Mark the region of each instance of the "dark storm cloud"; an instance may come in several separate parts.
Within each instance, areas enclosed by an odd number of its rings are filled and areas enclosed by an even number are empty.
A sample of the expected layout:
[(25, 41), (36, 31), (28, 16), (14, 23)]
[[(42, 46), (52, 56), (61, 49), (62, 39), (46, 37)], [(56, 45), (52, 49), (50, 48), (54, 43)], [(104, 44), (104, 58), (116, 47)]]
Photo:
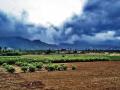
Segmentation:
[[(66, 21), (64, 25), (63, 24), (64, 30), (65, 30), (69, 28), (73, 29), (72, 30), (71, 32), (74, 36), (75, 35), (79, 36), (80, 40), (79, 38), (80, 41), (83, 37), (88, 39), (89, 36), (89, 39), (94, 38), (95, 41), (95, 38), (97, 42), (98, 38), (100, 39), (102, 39), (97, 36), (97, 35), (101, 35), (101, 38), (103, 34), (104, 37), (102, 38), (106, 38), (107, 41), (106, 35), (107, 36), (111, 34), (109, 33), (110, 31), (112, 35), (111, 38), (112, 40), (116, 40), (116, 37), (118, 41), (119, 40), (120, 34), (120, 0), (89, 0), (84, 9), (83, 14), (79, 16), (80, 15), (74, 15), (70, 20)], [(71, 35), (68, 35), (69, 39)]]
[(24, 19), (24, 20), (23, 20), (19, 18), (19, 19), (16, 17), (9, 14), (3, 13), (5, 12), (0, 11), (0, 37), (21, 37), (26, 38), (32, 40), (40, 40), (47, 43), (53, 44), (57, 44), (60, 42), (55, 42), (55, 38), (63, 38), (59, 36), (62, 34), (61, 33), (61, 30), (59, 28), (52, 25), (49, 27), (44, 26), (42, 25), (38, 25), (32, 24), (28, 22), (25, 22), (28, 20), (25, 20), (25, 18), (23, 17), (22, 16), (24, 16), (24, 15), (21, 16), (21, 18), (24, 18)]
[[(27, 23), (19, 19), (15, 18), (15, 17), (5, 13), (1, 11), (0, 12), (0, 37), (22, 37), (30, 39), (34, 39), (32, 38), (38, 39), (35, 37), (37, 34), (41, 34), (41, 33), (46, 31), (46, 28), (41, 25), (37, 26), (33, 24)], [(37, 38), (40, 39), (40, 37)]]
[(28, 26), (26, 25), (21, 21), (20, 21), (13, 17), (2, 12), (0, 12), (0, 35), (1, 37), (6, 36), (19, 36), (23, 35), (23, 37), (25, 32), (27, 35), (26, 31), (27, 33)]
[(81, 33), (78, 31), (83, 30), (82, 32), (86, 34), (88, 34), (100, 32), (108, 30), (119, 30), (120, 28), (119, 21), (120, 23), (120, 0), (90, 0), (86, 6), (84, 10), (84, 12), (82, 16), (74, 16), (71, 21), (72, 22), (68, 22), (65, 24), (65, 28), (72, 27), (74, 27), (72, 28), (76, 30), (76, 32), (77, 32), (81, 34)]
[(6, 14), (2, 12), (0, 12), (0, 36), (17, 36), (24, 37), (30, 39), (37, 39), (43, 41), (43, 42), (60, 44), (61, 43), (70, 43), (72, 44), (77, 41), (86, 41), (92, 43), (100, 43), (102, 42), (103, 44), (107, 43), (118, 42), (116, 43), (117, 45), (119, 41), (120, 43), (120, 0), (88, 0), (88, 2), (84, 8), (83, 14), (81, 15), (75, 15), (60, 26), (58, 27), (56, 27), (52, 25), (50, 27), (42, 26), (43, 25), (35, 26), (37, 25), (27, 23), (21, 20), (19, 20), (12, 16)]

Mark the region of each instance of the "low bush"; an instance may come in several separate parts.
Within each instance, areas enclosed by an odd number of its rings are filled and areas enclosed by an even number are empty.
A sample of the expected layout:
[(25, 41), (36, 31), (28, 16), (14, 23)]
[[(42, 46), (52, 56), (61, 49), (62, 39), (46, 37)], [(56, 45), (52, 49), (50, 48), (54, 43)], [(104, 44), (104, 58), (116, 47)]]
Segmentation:
[(24, 63), (22, 62), (17, 62), (15, 64), (18, 66), (20, 66)]
[(58, 71), (63, 71), (62, 66), (59, 65), (58, 67)]
[(58, 64), (54, 64), (53, 66), (55, 70), (58, 70), (59, 65)]
[(29, 72), (35, 72), (36, 67), (34, 65), (30, 65), (29, 68)]
[(4, 67), (8, 65), (7, 63), (3, 63), (2, 66)]
[(27, 66), (22, 66), (21, 69), (24, 73), (27, 72), (28, 68)]
[(14, 73), (15, 72), (15, 68), (14, 67), (10, 65), (4, 64), (3, 66), (6, 70), (7, 72)]
[(16, 60), (8, 60), (7, 63), (10, 64), (15, 64)]
[(55, 71), (55, 69), (53, 65), (52, 64), (48, 64), (46, 67), (47, 70), (50, 71)]
[(20, 65), (23, 66), (29, 66), (30, 64), (26, 62), (24, 62)]
[(9, 66), (9, 68), (7, 70), (8, 72), (13, 73), (15, 72), (15, 68), (11, 66)]
[(35, 62), (37, 63), (33, 63), (33, 64), (38, 70), (41, 69), (42, 69), (43, 65), (43, 63), (41, 62)]
[(67, 66), (63, 64), (61, 64), (60, 67), (61, 67), (61, 71), (67, 70)]
[(72, 70), (76, 70), (78, 68), (74, 65), (72, 65)]
[(63, 64), (60, 65), (56, 64), (48, 64), (45, 68), (47, 69), (45, 70), (52, 71), (58, 71), (56, 70), (61, 71), (67, 70), (67, 66)]

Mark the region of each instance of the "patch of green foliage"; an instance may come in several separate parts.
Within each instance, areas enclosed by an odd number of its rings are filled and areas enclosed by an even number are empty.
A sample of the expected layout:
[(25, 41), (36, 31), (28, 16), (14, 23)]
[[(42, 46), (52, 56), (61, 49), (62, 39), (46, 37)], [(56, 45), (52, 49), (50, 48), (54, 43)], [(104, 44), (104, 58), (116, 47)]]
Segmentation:
[(52, 71), (62, 71), (67, 70), (67, 66), (63, 64), (58, 65), (60, 64), (48, 64), (45, 68), (47, 69), (45, 70)]
[(29, 65), (28, 69), (30, 73), (31, 72), (35, 72), (36, 68), (34, 65)]
[(28, 66), (22, 66), (21, 69), (24, 73), (28, 71)]
[(36, 63), (32, 63), (38, 70), (42, 69), (43, 65), (43, 63), (41, 62), (34, 62)]
[[(120, 61), (120, 56), (116, 56), (104, 55), (81, 55), (75, 54), (77, 55), (70, 54), (72, 55), (68, 54), (65, 54), (63, 58), (63, 55), (58, 55), (58, 54), (56, 55), (31, 55), (15, 56), (0, 56), (0, 65), (2, 65), (4, 63), (11, 64), (9, 65), (15, 64), (19, 66), (25, 66), (29, 63), (37, 63), (41, 62), (45, 64), (54, 63), (59, 63), (74, 62), (86, 62), (101, 61)], [(25, 63), (27, 64), (23, 64), (23, 62)]]
[(7, 72), (12, 73), (16, 72), (15, 71), (15, 68), (12, 66), (5, 63), (1, 66), (3, 66), (3, 68), (5, 68)]

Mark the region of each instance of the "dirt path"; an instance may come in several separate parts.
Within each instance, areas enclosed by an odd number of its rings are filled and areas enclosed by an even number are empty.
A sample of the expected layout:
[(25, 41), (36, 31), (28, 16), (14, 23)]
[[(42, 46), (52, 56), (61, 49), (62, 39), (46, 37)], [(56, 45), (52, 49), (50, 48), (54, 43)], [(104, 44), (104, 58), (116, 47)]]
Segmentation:
[(82, 62), (78, 63), (71, 63), (67, 64), (70, 68), (72, 64), (73, 65), (77, 65), (78, 69), (74, 71), (71, 70), (65, 71), (45, 72), (43, 70), (42, 72), (28, 73), (13, 74), (2, 73), (2, 70), (0, 73), (0, 90), (120, 90), (120, 62)]

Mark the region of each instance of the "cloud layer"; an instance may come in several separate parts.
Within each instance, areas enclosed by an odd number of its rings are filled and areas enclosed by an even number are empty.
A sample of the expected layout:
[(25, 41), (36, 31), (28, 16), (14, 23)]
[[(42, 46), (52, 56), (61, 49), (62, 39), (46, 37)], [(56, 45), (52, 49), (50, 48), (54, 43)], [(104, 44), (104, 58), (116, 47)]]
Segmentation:
[(74, 14), (78, 14), (82, 13), (83, 8), (85, 4), (86, 0), (0, 0), (0, 9), (4, 10), (5, 12), (10, 13), (18, 17), (20, 17), (22, 12), (23, 12), (23, 10), (27, 11), (28, 15), (28, 21), (38, 24), (40, 23), (41, 24), (46, 25), (48, 23), (55, 24), (53, 25), (58, 25), (62, 23), (67, 18), (71, 17)]
[(119, 45), (120, 43), (120, 11), (119, 13), (120, 7), (120, 0), (89, 0), (86, 4), (83, 11), (82, 16), (81, 13), (74, 15), (70, 18), (65, 21), (65, 22), (58, 26), (57, 27), (53, 25), (49, 26), (49, 27), (41, 25), (37, 25), (26, 22), (26, 20), (24, 20), (24, 15), (25, 17), (26, 13), (23, 13), (20, 17), (20, 18), (13, 17), (12, 15), (7, 14), (2, 11), (0, 13), (0, 36), (4, 37), (5, 36), (18, 36), (30, 39), (32, 40), (37, 39), (43, 41), (43, 42), (59, 44), (62, 43), (68, 43), (73, 44), (77, 42), (80, 44), (82, 44), (78, 42), (85, 41), (92, 44), (99, 44), (101, 43), (105, 45), (108, 44), (113, 44)]
[[(115, 0), (117, 1), (111, 0), (92, 0), (92, 1), (90, 0), (86, 5), (84, 9), (84, 13), (81, 15), (80, 16), (76, 15), (71, 18), (71, 20), (65, 22), (63, 28), (64, 26), (64, 30), (66, 30), (70, 28), (72, 29), (71, 31), (72, 35), (77, 35), (79, 38), (79, 40), (84, 40), (93, 42), (93, 41), (95, 42), (106, 41), (111, 39), (112, 40), (117, 40), (115, 39), (119, 40), (120, 34), (120, 11), (119, 13), (120, 7), (120, 0)], [(71, 37), (71, 35), (68, 35), (68, 37)], [(92, 38), (92, 41), (91, 40)]]

